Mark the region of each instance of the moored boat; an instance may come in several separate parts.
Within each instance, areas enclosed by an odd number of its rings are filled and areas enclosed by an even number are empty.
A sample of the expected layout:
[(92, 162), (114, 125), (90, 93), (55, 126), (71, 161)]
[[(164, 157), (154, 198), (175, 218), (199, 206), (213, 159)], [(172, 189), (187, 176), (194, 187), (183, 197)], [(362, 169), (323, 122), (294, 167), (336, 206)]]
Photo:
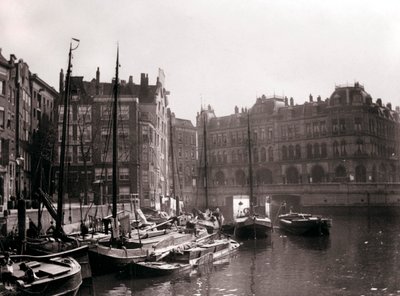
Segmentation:
[[(44, 296), (49, 295), (76, 295), (82, 282), (81, 268), (78, 262), (74, 259), (70, 257), (51, 257), (47, 258), (38, 256), (39, 257), (29, 256), (11, 256), (15, 262), (12, 266), (12, 271), (10, 279), (10, 286), (4, 289), (12, 295), (40, 295)], [(29, 276), (28, 270), (33, 271)]]
[[(229, 238), (225, 238), (204, 242), (198, 241), (189, 246), (178, 246), (174, 249), (170, 251), (163, 261), (148, 261), (136, 262), (128, 266), (126, 270), (129, 274), (138, 277), (146, 277), (161, 276), (177, 274), (191, 270), (197, 267), (212, 263), (232, 254), (237, 250), (240, 245), (239, 243)], [(207, 238), (211, 238), (212, 235)]]
[(278, 215), (279, 222), (279, 226), (283, 231), (298, 235), (329, 235), (330, 229), (332, 224), (332, 220), (321, 216), (303, 213), (292, 213)]
[(235, 237), (243, 239), (252, 239), (265, 238), (269, 236), (272, 230), (272, 224), (271, 220), (267, 217), (261, 217), (253, 214), (248, 216), (240, 217), (236, 218), (234, 233)]

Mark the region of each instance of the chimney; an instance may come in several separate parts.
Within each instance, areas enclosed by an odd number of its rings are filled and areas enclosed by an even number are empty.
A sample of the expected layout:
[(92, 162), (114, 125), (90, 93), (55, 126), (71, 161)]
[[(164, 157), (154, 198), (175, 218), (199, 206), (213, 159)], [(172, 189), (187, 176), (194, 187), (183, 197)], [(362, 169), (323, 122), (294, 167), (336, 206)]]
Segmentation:
[(129, 82), (127, 83), (132, 84), (133, 84), (133, 77), (131, 76), (129, 76)]
[(100, 74), (99, 67), (97, 67), (96, 76), (96, 82), (95, 87), (96, 91), (96, 95), (99, 95), (100, 93)]
[(16, 60), (16, 56), (13, 54), (10, 55), (10, 59), (9, 63), (13, 66), (14, 65)]
[(396, 112), (400, 113), (400, 107), (398, 106), (396, 106), (395, 110), (396, 108)]
[(290, 99), (290, 106), (293, 106), (294, 105), (294, 101), (292, 96)]
[(236, 105), (235, 107), (234, 111), (235, 109), (235, 114), (238, 114), (239, 113), (239, 109)]
[(313, 102), (313, 97), (311, 93), (309, 96), (309, 102)]
[(381, 98), (379, 98), (376, 100), (376, 104), (377, 103), (379, 107), (382, 107), (382, 102)]
[(64, 76), (63, 69), (60, 70), (59, 79), (59, 93), (62, 94), (64, 89)]
[(389, 101), (389, 103), (387, 103), (386, 107), (390, 110), (392, 110), (392, 105)]
[(140, 83), (142, 87), (146, 87), (147, 89), (148, 85), (148, 74), (142, 73), (141, 74), (141, 81)]

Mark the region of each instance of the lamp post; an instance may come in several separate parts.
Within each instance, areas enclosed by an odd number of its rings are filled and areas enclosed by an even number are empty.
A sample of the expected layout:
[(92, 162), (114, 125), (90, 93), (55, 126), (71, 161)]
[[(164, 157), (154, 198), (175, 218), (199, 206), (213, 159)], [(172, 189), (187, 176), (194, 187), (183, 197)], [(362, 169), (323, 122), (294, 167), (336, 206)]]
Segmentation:
[(16, 192), (18, 208), (18, 230), (19, 246), (20, 248), (18, 253), (22, 254), (26, 251), (25, 250), (26, 226), (26, 224), (25, 226), (26, 220), (26, 210), (25, 199), (21, 197), (21, 170), (23, 173), (24, 162), (24, 158), (20, 156), (19, 155), (16, 159)]

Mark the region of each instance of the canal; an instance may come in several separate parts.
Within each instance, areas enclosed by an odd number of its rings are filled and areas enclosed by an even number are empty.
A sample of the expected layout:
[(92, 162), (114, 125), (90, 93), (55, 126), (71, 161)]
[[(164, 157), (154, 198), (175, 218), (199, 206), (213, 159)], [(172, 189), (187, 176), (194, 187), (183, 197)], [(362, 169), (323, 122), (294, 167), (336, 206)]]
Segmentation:
[(80, 295), (135, 295), (139, 296), (158, 295), (225, 295), (333, 295), (400, 295), (400, 213), (384, 209), (352, 208), (314, 208), (308, 212), (323, 214), (333, 219), (331, 235), (327, 237), (300, 237), (283, 234), (277, 228), (268, 240), (244, 241), (238, 252), (230, 259), (179, 276), (145, 279), (122, 279), (115, 275), (94, 277), (92, 285), (82, 287)]

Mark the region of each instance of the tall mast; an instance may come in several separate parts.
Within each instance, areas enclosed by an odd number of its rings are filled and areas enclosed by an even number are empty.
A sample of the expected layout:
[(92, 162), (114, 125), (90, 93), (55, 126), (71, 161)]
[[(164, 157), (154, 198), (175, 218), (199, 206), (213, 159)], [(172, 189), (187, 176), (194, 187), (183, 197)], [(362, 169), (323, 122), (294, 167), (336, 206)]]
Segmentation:
[(205, 169), (204, 176), (205, 196), (205, 202), (206, 210), (208, 207), (208, 170), (207, 151), (207, 140), (206, 127), (207, 115), (204, 111), (203, 120), (203, 139), (204, 159), (204, 171)]
[(250, 120), (250, 110), (248, 110), (248, 144), (249, 164), (249, 175), (250, 195), (250, 208), (251, 214), (254, 214), (254, 206), (253, 187), (253, 179), (252, 162), (252, 158), (251, 139)]
[(72, 55), (72, 51), (76, 49), (79, 45), (79, 40), (73, 38), (74, 41), (78, 42), (78, 45), (74, 48), (72, 48), (72, 40), (70, 43), (68, 66), (66, 78), (66, 84), (64, 92), (64, 107), (62, 133), (61, 144), (60, 159), (60, 163), (58, 183), (58, 195), (57, 210), (56, 231), (57, 235), (62, 233), (63, 211), (63, 202), (64, 188), (65, 152), (67, 128), (68, 111), (68, 104), (70, 92), (71, 65)]
[(16, 158), (15, 157), (16, 163), (15, 190), (17, 200), (18, 216), (18, 230), (19, 248), (18, 250), (20, 254), (23, 254), (25, 250), (25, 244), (24, 244), (26, 233), (25, 221), (26, 217), (26, 207), (25, 200), (21, 194), (21, 175), (24, 169), (24, 160), (20, 154), (20, 90), (21, 87), (20, 82), (20, 70), (21, 62), (19, 61), (16, 65), (15, 85), (16, 87), (16, 102), (15, 106), (16, 110), (15, 112), (16, 120), (15, 140)]
[(117, 139), (117, 111), (118, 101), (119, 79), (118, 73), (119, 67), (119, 47), (117, 47), (116, 71), (116, 73), (113, 93), (114, 97), (113, 104), (112, 123), (113, 131), (112, 129), (113, 151), (112, 177), (112, 200), (113, 204), (112, 215), (114, 219), (116, 225), (117, 224), (116, 220), (117, 214), (117, 196), (118, 192), (117, 175), (117, 167), (118, 153), (117, 148), (118, 150)]
[(173, 195), (175, 199), (176, 203), (176, 216), (178, 216), (180, 215), (179, 210), (179, 196), (176, 195), (176, 191), (175, 172), (176, 168), (175, 167), (175, 159), (174, 150), (173, 137), (172, 118), (172, 112), (169, 112), (170, 122), (170, 148), (171, 152), (172, 170), (172, 177), (173, 191)]

